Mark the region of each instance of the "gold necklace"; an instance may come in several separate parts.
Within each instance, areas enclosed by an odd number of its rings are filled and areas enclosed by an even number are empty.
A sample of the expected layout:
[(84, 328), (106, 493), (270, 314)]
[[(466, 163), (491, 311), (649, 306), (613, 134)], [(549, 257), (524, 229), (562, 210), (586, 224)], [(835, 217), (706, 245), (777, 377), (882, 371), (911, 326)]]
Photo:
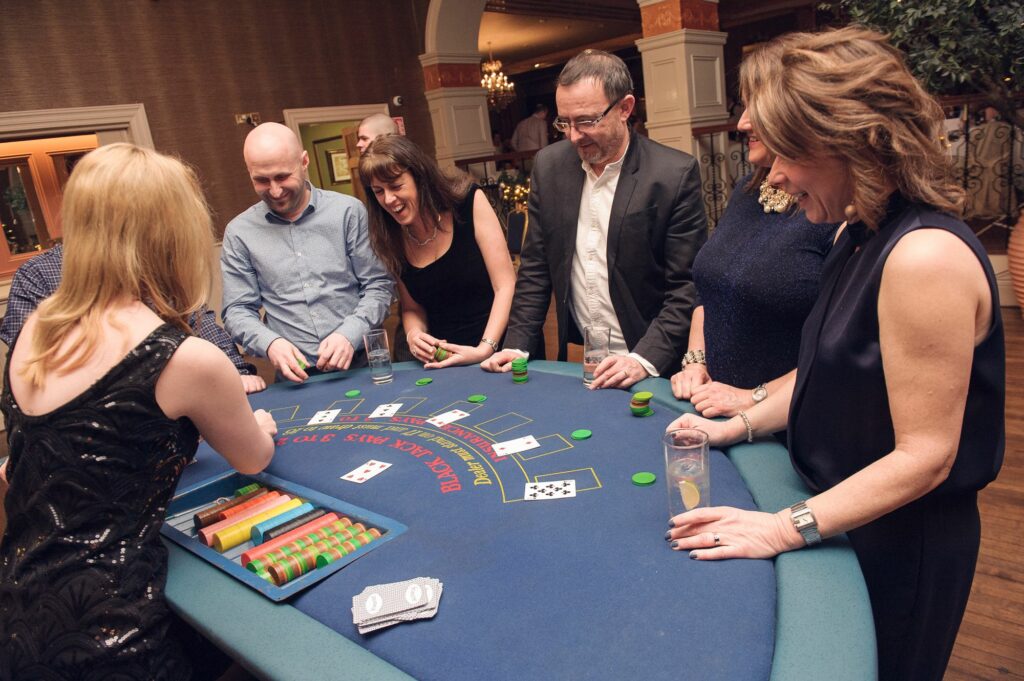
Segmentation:
[(793, 196), (780, 189), (772, 186), (766, 178), (760, 186), (759, 191), (758, 203), (763, 206), (764, 213), (781, 213), (786, 211), (793, 205), (794, 201)]
[(408, 225), (404, 226), (404, 229), (407, 237), (420, 247), (426, 246), (438, 237), (439, 224), (435, 223), (432, 235), (425, 240), (421, 241), (413, 235)]

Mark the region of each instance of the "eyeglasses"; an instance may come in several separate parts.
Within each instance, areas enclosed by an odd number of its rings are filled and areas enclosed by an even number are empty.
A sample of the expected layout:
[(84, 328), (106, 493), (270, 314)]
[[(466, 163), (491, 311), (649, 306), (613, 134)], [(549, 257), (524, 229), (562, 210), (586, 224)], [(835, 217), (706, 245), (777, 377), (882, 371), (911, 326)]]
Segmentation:
[(567, 134), (572, 127), (575, 127), (578, 132), (588, 132), (594, 129), (618, 103), (622, 101), (622, 96), (609, 105), (601, 114), (593, 118), (587, 119), (581, 119), (574, 122), (570, 120), (562, 118), (556, 118), (553, 122), (553, 127), (560, 132)]

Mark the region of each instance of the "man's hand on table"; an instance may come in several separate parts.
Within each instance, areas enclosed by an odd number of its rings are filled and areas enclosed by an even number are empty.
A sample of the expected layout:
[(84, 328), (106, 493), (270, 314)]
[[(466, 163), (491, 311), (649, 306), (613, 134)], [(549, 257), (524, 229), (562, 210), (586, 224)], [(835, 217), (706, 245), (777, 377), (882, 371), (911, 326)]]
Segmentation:
[(266, 389), (266, 383), (260, 376), (244, 374), (240, 376), (243, 388), (246, 394), (256, 393)]
[(351, 342), (342, 334), (336, 332), (328, 335), (320, 344), (318, 348), (318, 356), (316, 368), (322, 371), (346, 370), (350, 366), (355, 350)]
[(267, 356), (281, 375), (288, 380), (298, 383), (304, 382), (308, 377), (302, 366), (308, 367), (308, 361), (299, 349), (283, 337), (279, 337), (272, 342), (267, 350)]
[(624, 355), (613, 355), (603, 359), (594, 372), (594, 379), (589, 388), (590, 389), (612, 388), (627, 389), (636, 383), (650, 376), (641, 364), (635, 358)]

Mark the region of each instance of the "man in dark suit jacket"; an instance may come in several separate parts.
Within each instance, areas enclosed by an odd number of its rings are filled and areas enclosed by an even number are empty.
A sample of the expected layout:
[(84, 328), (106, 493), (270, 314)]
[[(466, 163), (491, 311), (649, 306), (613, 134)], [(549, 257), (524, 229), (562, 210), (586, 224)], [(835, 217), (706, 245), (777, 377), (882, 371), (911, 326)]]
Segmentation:
[(529, 225), (503, 350), (483, 363), (485, 370), (508, 371), (512, 359), (526, 352), (543, 357), (541, 332), (553, 289), (555, 296), (560, 360), (565, 360), (567, 342), (581, 342), (583, 327), (594, 325), (611, 327), (612, 355), (598, 365), (592, 387), (627, 388), (647, 376), (668, 375), (677, 368), (688, 338), (691, 314), (696, 294), (691, 274), (692, 261), (706, 237), (706, 221), (701, 193), (699, 168), (693, 157), (630, 132), (628, 121), (635, 103), (628, 69), (616, 55), (589, 49), (570, 60), (559, 77), (556, 98), (558, 116), (554, 125), (569, 138), (541, 150), (534, 159), (529, 202)]

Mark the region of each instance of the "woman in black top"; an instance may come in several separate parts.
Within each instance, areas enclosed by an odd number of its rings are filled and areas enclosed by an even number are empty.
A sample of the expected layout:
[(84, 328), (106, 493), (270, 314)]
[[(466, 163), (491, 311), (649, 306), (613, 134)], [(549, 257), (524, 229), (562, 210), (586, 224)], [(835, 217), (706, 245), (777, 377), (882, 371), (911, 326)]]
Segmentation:
[(190, 679), (193, 674), (188, 656), (197, 652), (163, 600), (168, 555), (158, 533), (181, 471), (196, 453), (200, 434), (242, 473), (255, 473), (267, 466), (273, 453), (276, 427), (270, 414), (251, 411), (232, 363), (216, 346), (192, 335), (188, 317), (205, 303), (210, 284), (211, 220), (194, 174), (175, 159), (126, 144), (112, 144), (89, 153), (78, 163), (66, 187), (61, 211), (66, 244), (60, 288), (29, 316), (9, 354), (1, 402), (11, 454), (0, 474), (10, 483), (5, 502), (7, 524), (0, 546), (0, 679)]
[[(479, 363), (495, 352), (505, 332), (514, 289), (515, 277), (505, 239), (495, 213), (481, 190), (464, 179), (444, 176), (434, 161), (406, 137), (392, 135), (376, 139), (359, 162), (360, 175), (368, 193), (377, 199), (368, 203), (371, 247), (398, 282), (403, 324), (411, 353), (428, 368)], [(435, 361), (434, 352), (439, 345), (451, 354), (442, 361)]]
[(770, 557), (846, 531), (861, 565), (874, 612), (881, 679), (941, 679), (968, 599), (980, 537), (976, 493), (997, 475), (1003, 454), (1004, 348), (995, 278), (984, 251), (969, 228), (958, 219), (964, 192), (953, 182), (942, 144), (942, 110), (909, 73), (900, 54), (879, 34), (857, 27), (824, 33), (786, 35), (768, 52), (755, 53), (744, 63), (742, 75), (751, 119), (763, 142), (777, 155), (769, 180), (794, 196), (810, 221), (849, 220), (826, 260), (819, 297), (804, 326), (795, 383), (728, 421), (712, 422), (689, 415), (672, 424), (706, 428), (714, 444), (726, 444), (787, 428), (793, 465), (816, 496), (773, 514), (725, 508), (698, 509), (671, 519), (671, 545), (697, 559)]

